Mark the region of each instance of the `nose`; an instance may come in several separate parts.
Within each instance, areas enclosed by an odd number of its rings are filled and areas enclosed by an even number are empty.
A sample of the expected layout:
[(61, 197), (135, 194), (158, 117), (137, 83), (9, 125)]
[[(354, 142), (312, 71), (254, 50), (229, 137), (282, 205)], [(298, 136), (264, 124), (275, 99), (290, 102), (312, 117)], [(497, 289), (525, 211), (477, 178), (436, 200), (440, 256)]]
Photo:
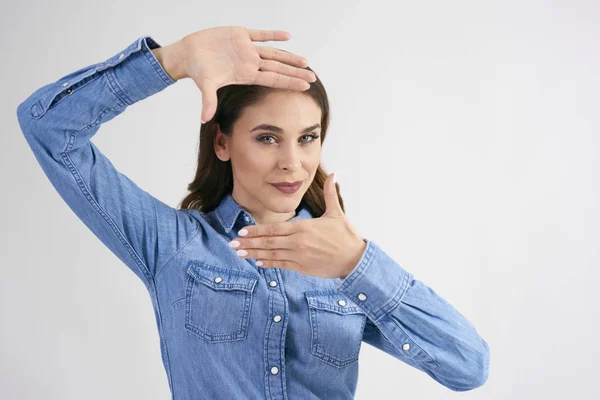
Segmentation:
[(301, 150), (297, 148), (294, 144), (288, 145), (280, 147), (280, 156), (278, 162), (279, 168), (287, 170), (294, 171), (300, 168), (302, 164), (301, 159)]

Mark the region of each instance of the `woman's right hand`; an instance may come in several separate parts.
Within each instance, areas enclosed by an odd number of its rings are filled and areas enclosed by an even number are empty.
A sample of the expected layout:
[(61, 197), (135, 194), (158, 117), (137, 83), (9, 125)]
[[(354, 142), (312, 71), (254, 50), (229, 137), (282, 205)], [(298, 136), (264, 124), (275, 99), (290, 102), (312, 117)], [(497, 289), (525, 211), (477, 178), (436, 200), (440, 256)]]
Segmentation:
[(217, 90), (221, 87), (233, 84), (251, 84), (293, 90), (304, 91), (310, 87), (309, 82), (316, 81), (316, 75), (305, 68), (308, 64), (302, 56), (265, 46), (255, 46), (252, 42), (279, 41), (289, 40), (291, 36), (288, 32), (277, 30), (260, 30), (248, 29), (238, 26), (226, 26), (207, 29), (187, 35), (180, 40), (168, 46), (176, 59), (175, 63), (181, 76), (191, 78), (202, 92), (202, 121), (208, 121), (213, 118), (217, 107)]

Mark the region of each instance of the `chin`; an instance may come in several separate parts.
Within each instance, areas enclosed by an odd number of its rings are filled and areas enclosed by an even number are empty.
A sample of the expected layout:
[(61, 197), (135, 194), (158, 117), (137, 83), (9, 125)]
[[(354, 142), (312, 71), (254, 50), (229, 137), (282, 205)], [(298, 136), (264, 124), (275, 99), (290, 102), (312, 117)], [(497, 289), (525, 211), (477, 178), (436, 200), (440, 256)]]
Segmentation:
[(291, 195), (287, 195), (283, 194), (278, 196), (277, 195), (268, 197), (267, 202), (270, 206), (269, 208), (274, 212), (281, 213), (294, 212), (300, 203), (303, 197), (303, 193), (296, 192), (295, 194)]

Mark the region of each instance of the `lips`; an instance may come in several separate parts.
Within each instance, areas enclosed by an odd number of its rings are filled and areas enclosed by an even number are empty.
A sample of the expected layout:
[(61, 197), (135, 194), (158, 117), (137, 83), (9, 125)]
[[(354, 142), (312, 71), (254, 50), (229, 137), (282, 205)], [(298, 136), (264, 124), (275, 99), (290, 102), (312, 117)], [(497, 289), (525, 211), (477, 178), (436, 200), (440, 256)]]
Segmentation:
[(292, 194), (296, 192), (302, 185), (303, 181), (296, 181), (298, 182), (290, 183), (282, 183), (270, 184), (282, 192), (288, 194)]
[(289, 182), (291, 183), (285, 182), (272, 183), (272, 185), (281, 186), (295, 186), (302, 183), (302, 181), (297, 181), (293, 182)]

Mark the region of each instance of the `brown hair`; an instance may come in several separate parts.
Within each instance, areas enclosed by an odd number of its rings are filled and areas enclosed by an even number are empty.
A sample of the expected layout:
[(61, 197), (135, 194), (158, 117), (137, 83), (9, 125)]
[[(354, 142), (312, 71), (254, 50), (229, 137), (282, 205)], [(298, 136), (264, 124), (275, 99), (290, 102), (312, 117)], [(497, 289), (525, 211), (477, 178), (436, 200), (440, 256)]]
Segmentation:
[[(242, 113), (244, 108), (257, 103), (275, 89), (259, 85), (229, 85), (217, 89), (218, 106), (215, 114), (211, 120), (201, 125), (200, 132), (200, 141), (198, 155), (198, 165), (194, 179), (188, 186), (189, 193), (179, 205), (179, 209), (196, 209), (206, 213), (214, 209), (228, 193), (233, 191), (233, 179), (231, 161), (223, 162), (215, 155), (214, 142), (215, 129), (218, 125), (222, 133), (228, 136), (233, 134), (233, 126)], [(322, 216), (326, 209), (326, 205), (322, 188), (328, 175), (320, 164), (312, 182), (296, 211), (304, 204), (315, 218)], [(327, 94), (321, 81), (317, 75), (317, 80), (310, 84), (310, 88), (301, 92), (311, 98), (320, 106), (322, 111), (320, 140), (322, 146), (326, 136), (329, 123), (329, 104)], [(339, 186), (336, 182), (338, 197), (341, 207), (345, 211), (342, 197), (339, 192)], [(310, 67), (306, 68), (311, 71)]]

